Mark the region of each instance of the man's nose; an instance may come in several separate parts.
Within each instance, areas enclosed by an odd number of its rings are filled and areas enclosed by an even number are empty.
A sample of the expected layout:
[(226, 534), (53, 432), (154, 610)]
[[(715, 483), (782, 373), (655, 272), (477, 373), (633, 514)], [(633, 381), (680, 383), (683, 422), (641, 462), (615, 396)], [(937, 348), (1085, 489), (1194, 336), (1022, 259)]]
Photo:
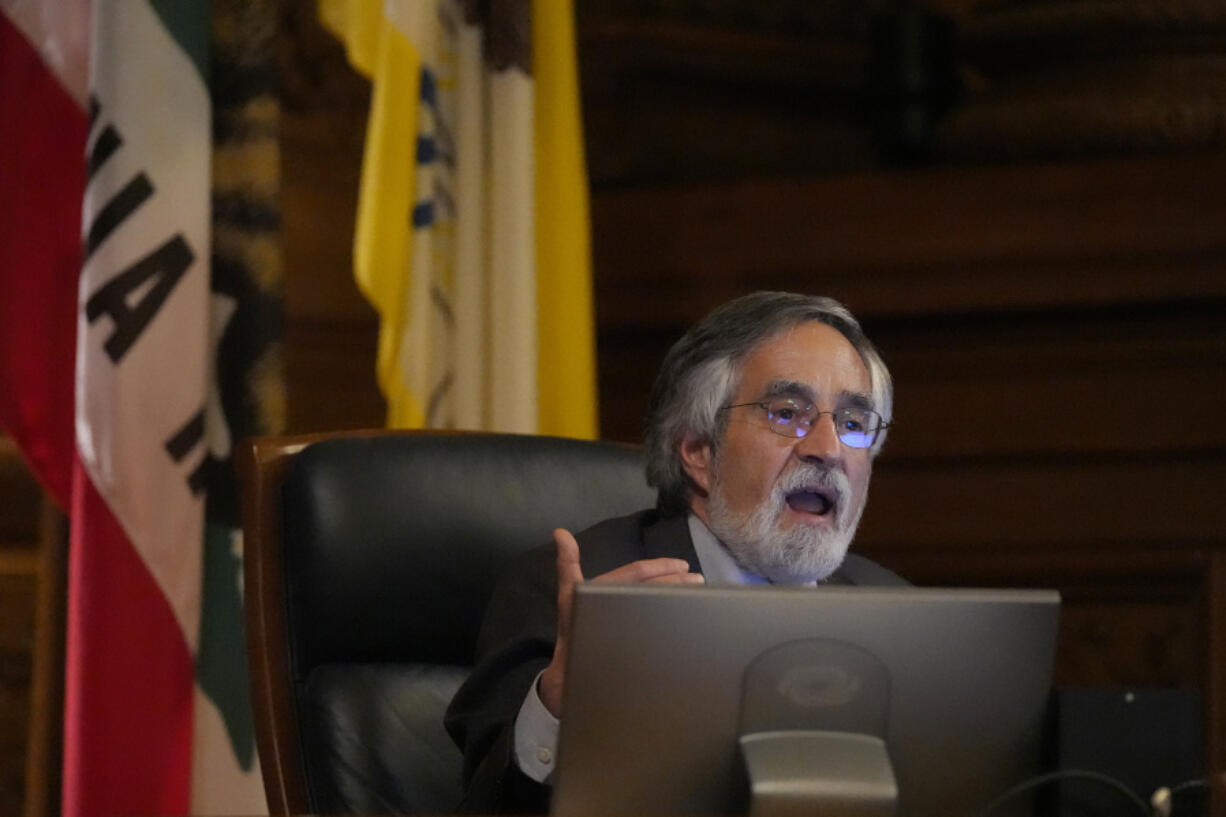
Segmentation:
[(830, 412), (823, 412), (814, 419), (814, 423), (805, 437), (799, 439), (795, 449), (797, 455), (805, 459), (828, 461), (840, 458), (843, 453), (843, 445), (837, 434), (834, 414)]

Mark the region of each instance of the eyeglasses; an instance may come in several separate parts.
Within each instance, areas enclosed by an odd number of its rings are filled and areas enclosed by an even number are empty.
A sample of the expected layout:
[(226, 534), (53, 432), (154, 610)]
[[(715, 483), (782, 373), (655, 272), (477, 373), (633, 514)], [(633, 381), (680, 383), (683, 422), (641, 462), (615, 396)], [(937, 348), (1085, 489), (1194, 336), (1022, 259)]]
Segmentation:
[(723, 406), (721, 410), (752, 406), (760, 408), (766, 412), (768, 427), (775, 434), (789, 438), (804, 438), (823, 414), (831, 414), (838, 437), (842, 443), (852, 448), (863, 449), (871, 447), (882, 430), (889, 427), (878, 413), (866, 408), (850, 407), (827, 411), (819, 411), (814, 405), (791, 398), (777, 398), (769, 400)]

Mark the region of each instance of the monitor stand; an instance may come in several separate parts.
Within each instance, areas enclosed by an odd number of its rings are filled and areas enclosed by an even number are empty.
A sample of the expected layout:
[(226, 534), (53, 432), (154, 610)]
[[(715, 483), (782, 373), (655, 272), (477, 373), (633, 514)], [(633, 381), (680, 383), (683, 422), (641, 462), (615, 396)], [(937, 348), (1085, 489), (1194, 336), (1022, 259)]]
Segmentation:
[(792, 730), (743, 734), (739, 740), (750, 784), (750, 817), (819, 817), (826, 814), (842, 817), (891, 817), (896, 810), (897, 787), (885, 744), (881, 738), (856, 733)]
[(816, 817), (827, 814), (842, 817), (886, 817), (895, 814), (898, 790), (885, 741), (888, 718), (890, 678), (884, 664), (871, 653), (855, 645), (831, 639), (805, 639), (781, 644), (759, 655), (744, 671), (738, 739), (749, 782), (751, 817)]

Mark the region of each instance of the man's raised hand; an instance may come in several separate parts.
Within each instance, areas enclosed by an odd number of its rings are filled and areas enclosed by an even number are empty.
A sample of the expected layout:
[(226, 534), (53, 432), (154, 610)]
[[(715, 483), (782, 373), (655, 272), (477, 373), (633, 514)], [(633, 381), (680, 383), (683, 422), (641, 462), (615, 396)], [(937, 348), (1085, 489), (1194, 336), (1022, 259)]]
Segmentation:
[[(560, 717), (564, 683), (565, 667), (570, 634), (571, 612), (575, 588), (584, 579), (580, 566), (579, 547), (573, 535), (565, 529), (555, 529), (553, 536), (557, 549), (558, 607), (556, 644), (552, 660), (540, 677), (538, 692), (542, 702), (554, 717)], [(599, 583), (626, 584), (649, 583), (687, 584), (700, 584), (704, 581), (701, 574), (690, 572), (687, 561), (673, 558), (656, 558), (636, 561), (619, 567), (592, 580)]]

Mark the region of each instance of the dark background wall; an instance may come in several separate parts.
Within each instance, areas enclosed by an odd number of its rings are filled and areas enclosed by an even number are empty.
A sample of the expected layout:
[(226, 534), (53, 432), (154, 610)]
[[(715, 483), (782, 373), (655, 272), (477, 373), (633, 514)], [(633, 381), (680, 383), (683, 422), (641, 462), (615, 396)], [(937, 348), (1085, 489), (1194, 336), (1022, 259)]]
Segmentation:
[[(1196, 690), (1203, 696), (1207, 742), (1216, 769), (1226, 765), (1226, 398), (1226, 8), (1190, 0), (935, 0), (927, 6), (855, 0), (585, 0), (577, 13), (592, 205), (601, 420), (605, 438), (637, 441), (647, 392), (665, 350), (693, 320), (728, 298), (762, 287), (831, 294), (851, 306), (881, 348), (897, 379), (897, 426), (879, 463), (858, 547), (921, 584), (1045, 586), (1062, 590), (1065, 600), (1057, 675), (1062, 684), (1156, 685)], [(369, 86), (346, 67), (341, 49), (315, 24), (312, 3), (295, 0), (284, 8), (282, 155), (290, 431), (381, 425), (384, 407), (373, 383), (375, 319), (352, 285), (350, 244)], [(23, 722), (29, 707), (35, 621), (41, 567), (36, 495), (4, 442), (0, 443), (0, 724)], [(21, 801), (24, 747), (18, 729), (0, 729), (0, 813)]]

